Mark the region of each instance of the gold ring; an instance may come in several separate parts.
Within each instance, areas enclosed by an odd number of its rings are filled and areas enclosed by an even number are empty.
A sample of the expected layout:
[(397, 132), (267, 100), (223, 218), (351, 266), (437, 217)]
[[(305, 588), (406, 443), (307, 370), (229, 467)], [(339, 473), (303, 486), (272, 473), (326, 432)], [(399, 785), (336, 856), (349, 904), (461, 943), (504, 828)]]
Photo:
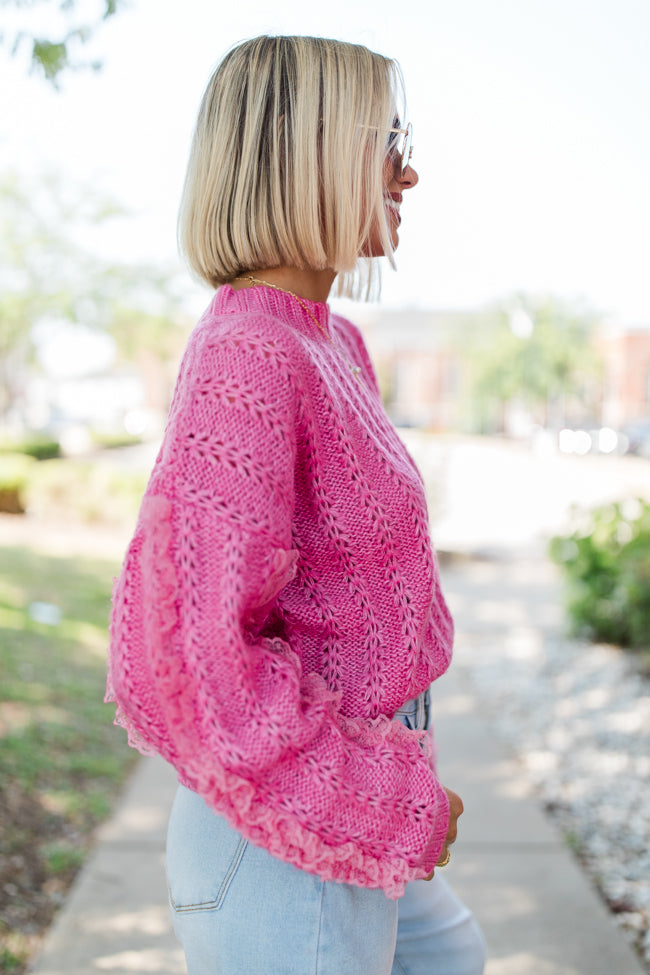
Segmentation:
[(436, 866), (439, 867), (444, 867), (450, 862), (451, 854), (449, 848), (447, 848), (447, 852), (445, 857), (444, 859), (439, 861)]

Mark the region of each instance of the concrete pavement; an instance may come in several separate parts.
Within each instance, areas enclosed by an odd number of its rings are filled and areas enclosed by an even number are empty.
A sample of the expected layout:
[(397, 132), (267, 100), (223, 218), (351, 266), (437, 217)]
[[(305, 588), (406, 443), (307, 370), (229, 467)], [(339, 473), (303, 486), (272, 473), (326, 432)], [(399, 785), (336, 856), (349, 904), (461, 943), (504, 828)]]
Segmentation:
[[(642, 975), (643, 968), (558, 832), (541, 810), (524, 779), (522, 766), (496, 735), (481, 701), (477, 699), (471, 684), (472, 632), (489, 626), (503, 640), (524, 618), (544, 632), (560, 625), (557, 582), (546, 564), (540, 561), (491, 563), (453, 561), (443, 566), (443, 583), (457, 621), (457, 655), (451, 672), (434, 685), (434, 709), (441, 779), (462, 795), (466, 808), (446, 876), (477, 916), (488, 940), (489, 960), (485, 975)], [(185, 970), (182, 954), (174, 939), (167, 910), (163, 858), (166, 817), (175, 786), (173, 773), (161, 760), (142, 759), (114, 816), (99, 832), (97, 850), (84, 868), (66, 905), (52, 929), (34, 971), (42, 975), (126, 975), (137, 972), (181, 975)]]

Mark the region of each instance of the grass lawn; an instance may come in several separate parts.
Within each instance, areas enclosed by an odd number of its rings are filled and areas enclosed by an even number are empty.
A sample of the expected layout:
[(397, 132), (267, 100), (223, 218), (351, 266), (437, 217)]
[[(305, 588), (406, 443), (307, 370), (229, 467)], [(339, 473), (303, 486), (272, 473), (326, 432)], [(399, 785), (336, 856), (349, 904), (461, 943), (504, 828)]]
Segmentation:
[(137, 755), (126, 744), (126, 734), (112, 726), (113, 709), (103, 703), (110, 588), (119, 566), (113, 562), (80, 557), (54, 557), (25, 548), (0, 548), (0, 973), (21, 974), (64, 896), (90, 846), (93, 828), (108, 814)]

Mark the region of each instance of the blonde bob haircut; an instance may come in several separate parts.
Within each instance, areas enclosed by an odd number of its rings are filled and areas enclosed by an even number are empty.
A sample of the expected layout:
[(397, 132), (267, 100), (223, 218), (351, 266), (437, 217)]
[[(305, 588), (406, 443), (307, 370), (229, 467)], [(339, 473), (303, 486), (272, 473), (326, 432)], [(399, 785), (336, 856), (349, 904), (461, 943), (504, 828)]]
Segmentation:
[(279, 266), (335, 270), (338, 274), (336, 293), (355, 298), (371, 296), (378, 283), (377, 262), (362, 256), (373, 225), (378, 228), (385, 255), (395, 267), (384, 201), (383, 168), (387, 153), (388, 129), (394, 126), (403, 98), (403, 85), (398, 64), (357, 44), (306, 36), (262, 36), (240, 43), (225, 56), (212, 75), (202, 99), (191, 148), (179, 215), (179, 246), (194, 273), (214, 288), (228, 282), (243, 272)]

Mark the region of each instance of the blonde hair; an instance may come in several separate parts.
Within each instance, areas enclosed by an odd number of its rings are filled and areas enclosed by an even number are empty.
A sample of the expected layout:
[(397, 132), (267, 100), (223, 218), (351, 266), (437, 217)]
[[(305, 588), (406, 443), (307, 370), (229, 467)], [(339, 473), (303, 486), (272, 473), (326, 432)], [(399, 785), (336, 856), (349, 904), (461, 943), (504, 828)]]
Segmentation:
[(403, 88), (398, 64), (359, 45), (322, 38), (258, 36), (237, 46), (225, 56), (212, 75), (202, 99), (191, 148), (179, 215), (179, 246), (194, 273), (215, 288), (245, 271), (281, 266), (332, 268), (338, 272), (337, 293), (351, 297), (369, 297), (377, 277), (375, 260), (359, 257), (372, 227), (378, 227), (384, 252), (394, 267), (394, 262), (384, 203), (383, 168), (387, 150), (387, 130), (393, 126)]

